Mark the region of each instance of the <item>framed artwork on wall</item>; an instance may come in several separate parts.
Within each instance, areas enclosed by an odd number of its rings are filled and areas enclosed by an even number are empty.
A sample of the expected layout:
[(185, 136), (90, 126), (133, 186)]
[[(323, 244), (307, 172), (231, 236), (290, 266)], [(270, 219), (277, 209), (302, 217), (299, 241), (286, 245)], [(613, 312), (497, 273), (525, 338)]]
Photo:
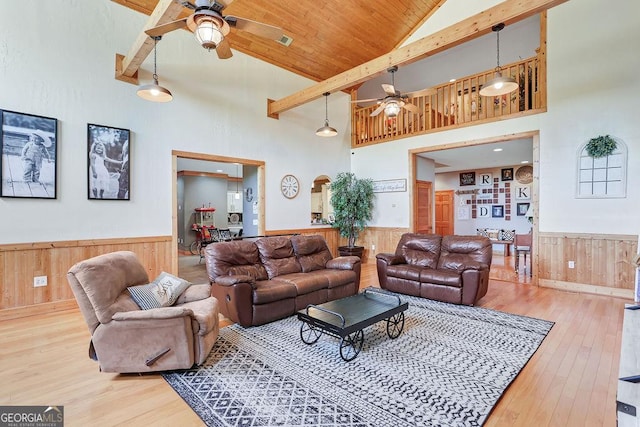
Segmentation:
[(57, 199), (57, 119), (4, 110), (0, 110), (1, 124), (0, 152), (3, 158), (0, 164), (0, 172), (2, 183), (0, 190), (0, 196), (5, 197), (24, 198)]
[(525, 216), (529, 208), (530, 204), (531, 203), (517, 203), (517, 216)]
[(459, 174), (460, 180), (460, 186), (476, 185), (475, 184), (475, 172), (464, 172)]
[(513, 168), (505, 168), (501, 169), (501, 180), (504, 181), (512, 181), (514, 178), (513, 172)]
[(493, 205), (492, 208), (492, 217), (495, 218), (500, 218), (504, 217), (504, 206), (502, 205)]
[(93, 124), (88, 124), (87, 133), (87, 142), (88, 164), (87, 170), (88, 184), (88, 200), (130, 200), (130, 130)]

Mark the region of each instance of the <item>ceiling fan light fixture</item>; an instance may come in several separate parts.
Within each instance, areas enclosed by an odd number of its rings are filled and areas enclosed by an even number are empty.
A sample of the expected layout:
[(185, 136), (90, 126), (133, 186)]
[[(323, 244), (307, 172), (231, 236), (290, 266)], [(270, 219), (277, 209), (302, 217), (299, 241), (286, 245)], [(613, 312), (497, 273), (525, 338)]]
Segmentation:
[(500, 57), (499, 50), (500, 52), (499, 32), (505, 27), (503, 22), (492, 27), (492, 31), (496, 32), (497, 40), (497, 65), (495, 73), (495, 77), (484, 84), (479, 93), (482, 96), (493, 97), (507, 94), (516, 90), (519, 86), (515, 79), (508, 77), (503, 77), (500, 65)]
[(322, 95), (325, 96), (325, 119), (324, 126), (320, 127), (316, 132), (316, 136), (327, 137), (332, 137), (337, 135), (337, 130), (329, 125), (328, 114), (328, 96), (331, 94), (328, 92), (326, 92)]
[(401, 106), (395, 101), (391, 101), (386, 104), (386, 105), (384, 109), (385, 115), (390, 118), (393, 118), (397, 116), (401, 109)]
[(157, 102), (170, 102), (173, 98), (171, 92), (167, 89), (159, 85), (157, 71), (157, 58), (156, 53), (157, 45), (157, 41), (161, 39), (161, 36), (153, 37), (154, 43), (154, 70), (153, 77), (154, 83), (140, 86), (137, 91), (138, 96), (148, 101)]
[(197, 26), (194, 31), (195, 38), (202, 47), (208, 50), (215, 49), (224, 38), (224, 37), (217, 24), (214, 20), (207, 17), (202, 17), (199, 21)]

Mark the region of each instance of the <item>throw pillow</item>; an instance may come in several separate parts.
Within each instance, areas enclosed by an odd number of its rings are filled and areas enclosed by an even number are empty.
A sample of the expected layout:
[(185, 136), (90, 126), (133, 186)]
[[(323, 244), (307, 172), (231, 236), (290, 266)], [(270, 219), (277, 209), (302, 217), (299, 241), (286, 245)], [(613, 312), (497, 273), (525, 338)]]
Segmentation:
[(515, 234), (515, 230), (503, 230), (505, 229), (501, 230), (500, 240), (509, 241), (510, 241), (514, 240)]
[(128, 287), (131, 296), (141, 309), (147, 309), (171, 306), (175, 303), (178, 298), (191, 284), (190, 282), (165, 272), (162, 272), (154, 281), (148, 284)]
[(479, 228), (481, 229), (477, 229), (477, 235), (485, 237), (488, 237), (487, 229), (485, 228)]

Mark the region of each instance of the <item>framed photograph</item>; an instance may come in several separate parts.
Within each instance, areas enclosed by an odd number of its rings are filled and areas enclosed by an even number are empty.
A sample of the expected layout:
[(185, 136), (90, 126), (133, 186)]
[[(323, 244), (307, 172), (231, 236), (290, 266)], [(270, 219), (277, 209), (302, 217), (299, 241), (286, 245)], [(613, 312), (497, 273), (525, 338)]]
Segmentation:
[(530, 204), (531, 203), (517, 203), (517, 216), (525, 216), (529, 208)]
[(459, 174), (460, 180), (460, 186), (476, 185), (475, 184), (475, 172), (464, 172)]
[(500, 218), (504, 217), (504, 206), (502, 205), (493, 205), (492, 208), (492, 217), (495, 218)]
[(87, 134), (88, 140), (87, 148), (88, 156), (88, 199), (95, 200), (130, 200), (130, 172), (129, 167), (130, 161), (130, 130), (93, 124), (88, 124)]
[(57, 179), (57, 119), (4, 110), (0, 110), (1, 120), (1, 127), (0, 150), (2, 157), (0, 164), (0, 172), (2, 183), (0, 190), (0, 197), (56, 199)]
[(505, 169), (501, 169), (501, 180), (504, 181), (511, 181), (514, 179), (513, 168), (503, 168)]

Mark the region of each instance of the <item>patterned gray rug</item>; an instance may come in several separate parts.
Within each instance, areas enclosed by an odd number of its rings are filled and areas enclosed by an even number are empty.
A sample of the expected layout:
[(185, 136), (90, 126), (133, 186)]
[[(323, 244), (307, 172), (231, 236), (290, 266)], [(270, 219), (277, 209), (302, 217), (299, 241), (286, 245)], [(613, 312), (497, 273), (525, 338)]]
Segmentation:
[(473, 307), (459, 306), (406, 296), (400, 297), (409, 303), (403, 333), (394, 341), (387, 337), (385, 321), (364, 329), (365, 338), (362, 352), (352, 362), (344, 362), (339, 355), (339, 340), (325, 334), (313, 345), (305, 345), (299, 336), (300, 323), (295, 316), (262, 326), (247, 329), (234, 325), (222, 329), (218, 340), (204, 365), (196, 369), (162, 374), (164, 378), (209, 426), (475, 426), (482, 425), (501, 396), (540, 345), (552, 326), (552, 322)]

